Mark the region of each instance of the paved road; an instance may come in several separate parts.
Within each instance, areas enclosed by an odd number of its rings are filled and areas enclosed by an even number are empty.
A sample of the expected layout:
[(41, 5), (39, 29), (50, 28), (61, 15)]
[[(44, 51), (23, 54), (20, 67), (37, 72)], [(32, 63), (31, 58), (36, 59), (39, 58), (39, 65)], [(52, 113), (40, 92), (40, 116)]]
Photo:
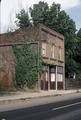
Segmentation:
[(4, 119), (9, 120), (81, 120), (81, 97), (77, 98), (75, 98), (74, 100), (74, 98), (70, 100), (66, 100), (58, 102), (54, 102), (43, 105), (30, 107), (31, 108), (25, 108), (13, 110), (12, 111), (0, 112), (0, 120), (6, 120)]

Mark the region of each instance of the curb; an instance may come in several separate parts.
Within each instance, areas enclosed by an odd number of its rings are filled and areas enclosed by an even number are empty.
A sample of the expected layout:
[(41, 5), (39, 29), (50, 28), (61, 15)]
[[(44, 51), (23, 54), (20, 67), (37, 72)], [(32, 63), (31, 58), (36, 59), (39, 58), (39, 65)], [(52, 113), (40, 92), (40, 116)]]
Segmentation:
[[(35, 98), (50, 97), (54, 96), (55, 98), (56, 96), (67, 95), (67, 94), (73, 94), (73, 93), (81, 93), (81, 90), (68, 91), (68, 92), (64, 92), (64, 93), (56, 93), (56, 94), (52, 93), (51, 94), (44, 94), (44, 95), (41, 95), (43, 93), (41, 92), (41, 94), (40, 93), (38, 93), (35, 96), (25, 96), (25, 97), (18, 97), (18, 98), (16, 97), (15, 98), (12, 98), (12, 97), (11, 98), (7, 98), (7, 99), (0, 99), (0, 104), (6, 104), (11, 102), (17, 102), (17, 101), (25, 101), (25, 100), (35, 99)], [(38, 95), (37, 95), (38, 94)], [(40, 95), (39, 94), (40, 94)]]

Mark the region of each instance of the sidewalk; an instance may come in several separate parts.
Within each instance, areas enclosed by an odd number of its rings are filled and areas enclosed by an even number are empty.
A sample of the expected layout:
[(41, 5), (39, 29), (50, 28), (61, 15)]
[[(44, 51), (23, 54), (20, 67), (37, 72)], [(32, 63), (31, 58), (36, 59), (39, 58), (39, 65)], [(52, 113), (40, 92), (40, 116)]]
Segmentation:
[(8, 95), (0, 96), (0, 104), (3, 103), (11, 101), (22, 100), (36, 98), (43, 97), (54, 96), (63, 95), (70, 94), (77, 93), (81, 92), (81, 89), (77, 90), (60, 90), (56, 91), (54, 90), (46, 91), (34, 92), (30, 93), (24, 92), (17, 92), (14, 94)]

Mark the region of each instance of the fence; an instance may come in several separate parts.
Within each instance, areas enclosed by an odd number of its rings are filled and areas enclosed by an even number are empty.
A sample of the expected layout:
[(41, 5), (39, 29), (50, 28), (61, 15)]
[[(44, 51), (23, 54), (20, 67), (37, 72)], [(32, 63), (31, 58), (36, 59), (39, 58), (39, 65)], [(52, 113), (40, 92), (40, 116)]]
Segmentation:
[(81, 89), (81, 80), (77, 80), (69, 78), (65, 80), (65, 88), (68, 89)]
[(13, 86), (21, 87), (21, 88), (26, 86), (30, 88), (35, 87), (35, 86), (38, 80), (38, 86), (40, 82), (39, 81), (39, 69), (40, 65), (39, 50), (39, 43), (37, 42), (28, 42), (26, 43), (16, 43), (4, 44), (0, 44), (0, 89), (7, 89), (15, 87)]

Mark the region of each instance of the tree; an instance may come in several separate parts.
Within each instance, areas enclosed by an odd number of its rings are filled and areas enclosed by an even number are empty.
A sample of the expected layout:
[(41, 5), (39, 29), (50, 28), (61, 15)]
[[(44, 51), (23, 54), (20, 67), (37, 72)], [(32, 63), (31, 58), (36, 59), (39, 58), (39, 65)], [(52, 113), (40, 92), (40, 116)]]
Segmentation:
[(76, 58), (75, 58), (77, 62), (79, 62), (81, 65), (81, 27), (77, 34), (77, 38), (76, 51)]
[(20, 13), (17, 14), (16, 17), (18, 20), (16, 22), (18, 27), (19, 26), (21, 28), (25, 28), (29, 26), (30, 24), (29, 15), (28, 17), (28, 12), (26, 12), (23, 8), (20, 12)]
[[(39, 4), (35, 4), (34, 3), (33, 8), (34, 9), (30, 8), (30, 11), (33, 22), (35, 25), (39, 23), (45, 23), (48, 18), (49, 12), (49, 7), (47, 3), (45, 2), (41, 2), (40, 0)], [(47, 18), (47, 19), (46, 20), (46, 18)]]
[(77, 75), (78, 79), (80, 79), (81, 81), (81, 28), (80, 28), (77, 34), (77, 42), (78, 40), (77, 49), (79, 49), (75, 51), (77, 51), (76, 57), (77, 59), (76, 60), (78, 63), (78, 74)]
[(76, 78), (81, 80), (81, 27), (80, 29), (76, 35), (76, 40), (74, 44), (75, 46), (73, 57), (74, 61), (75, 59), (76, 65), (76, 73), (75, 71), (76, 75)]
[(76, 46), (74, 58), (77, 62), (81, 63), (81, 27), (77, 34), (76, 38), (76, 42), (75, 46)]
[(77, 36), (80, 40), (81, 43), (81, 28), (80, 28), (77, 34)]
[(33, 22), (35, 25), (39, 23), (42, 23), (49, 27), (53, 29), (53, 26), (56, 24), (57, 20), (57, 16), (60, 10), (60, 4), (55, 4), (54, 2), (50, 8), (48, 5), (49, 4), (45, 2), (41, 2), (41, 0), (38, 4), (34, 4), (33, 7), (34, 8), (30, 8), (30, 12)]

